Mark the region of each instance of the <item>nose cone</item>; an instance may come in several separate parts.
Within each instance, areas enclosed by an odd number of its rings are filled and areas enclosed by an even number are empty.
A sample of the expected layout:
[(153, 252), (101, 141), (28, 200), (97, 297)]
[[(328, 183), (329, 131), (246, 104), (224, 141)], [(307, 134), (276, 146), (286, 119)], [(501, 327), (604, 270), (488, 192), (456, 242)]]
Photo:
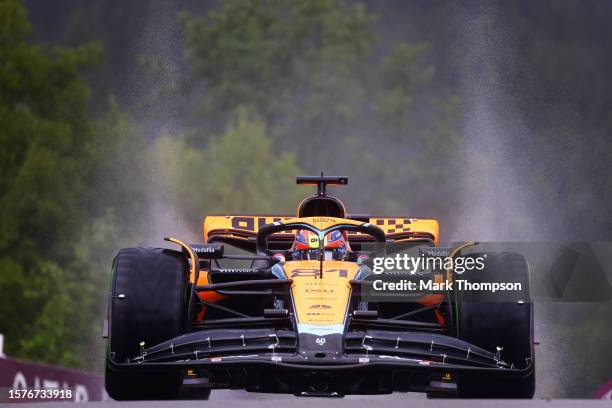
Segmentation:
[(332, 359), (343, 351), (342, 338), (351, 291), (350, 280), (354, 279), (359, 269), (359, 265), (353, 262), (335, 261), (324, 261), (322, 278), (320, 275), (320, 261), (289, 261), (284, 264), (285, 273), (293, 282), (291, 289), (296, 315), (299, 338), (298, 352), (310, 361)]

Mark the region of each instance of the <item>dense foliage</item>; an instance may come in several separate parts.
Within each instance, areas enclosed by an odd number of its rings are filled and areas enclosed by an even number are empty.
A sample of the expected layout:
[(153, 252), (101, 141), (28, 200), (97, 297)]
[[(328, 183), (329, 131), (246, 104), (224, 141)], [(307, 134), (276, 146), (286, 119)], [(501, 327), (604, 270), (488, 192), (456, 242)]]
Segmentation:
[(0, 293), (13, 295), (0, 298), (0, 330), (7, 338), (6, 352), (10, 355), (80, 367), (100, 366), (102, 346), (98, 338), (104, 313), (109, 266), (114, 252), (121, 246), (158, 243), (165, 234), (173, 234), (196, 240), (202, 215), (212, 211), (284, 211), (298, 198), (289, 179), (277, 181), (276, 174), (286, 171), (293, 175), (300, 173), (293, 154), (275, 152), (264, 123), (244, 110), (219, 134), (200, 147), (189, 146), (182, 135), (161, 134), (153, 140), (145, 138), (141, 127), (128, 120), (111, 97), (106, 114), (94, 119), (89, 110), (91, 92), (84, 75), (103, 60), (101, 46), (94, 44), (72, 48), (38, 46), (29, 41), (30, 26), (25, 11), (18, 1), (4, 0), (0, 4), (0, 20), (2, 32), (0, 39), (0, 163), (2, 167), (0, 206)]
[(80, 239), (77, 234), (89, 215), (81, 200), (88, 187), (93, 130), (87, 107), (90, 94), (88, 86), (81, 73), (84, 68), (98, 62), (101, 55), (100, 49), (93, 45), (70, 49), (38, 46), (27, 42), (30, 27), (24, 10), (18, 2), (6, 0), (0, 3), (0, 167), (0, 281), (1, 303), (0, 328), (12, 340), (7, 346), (7, 353), (83, 366), (83, 357), (72, 348), (92, 331), (91, 317), (98, 307), (90, 297), (94, 292), (94, 270), (81, 267), (87, 263), (76, 251)]

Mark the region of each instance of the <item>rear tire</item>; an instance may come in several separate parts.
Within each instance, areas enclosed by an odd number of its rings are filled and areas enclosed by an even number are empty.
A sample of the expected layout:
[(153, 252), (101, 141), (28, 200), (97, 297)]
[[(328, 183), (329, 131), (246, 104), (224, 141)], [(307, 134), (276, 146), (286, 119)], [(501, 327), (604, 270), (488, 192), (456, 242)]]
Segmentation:
[[(144, 341), (146, 348), (184, 333), (187, 320), (188, 280), (188, 266), (186, 258), (179, 252), (166, 249), (150, 248), (127, 248), (119, 251), (114, 261), (113, 266), (109, 304), (109, 353), (115, 363), (124, 363), (140, 354), (140, 342)], [(114, 400), (129, 400), (172, 399), (177, 398), (180, 392), (184, 373), (179, 370), (172, 372), (125, 372), (109, 364), (107, 355), (105, 375), (105, 384), (107, 392)]]
[[(473, 270), (465, 273), (458, 278), (478, 283), (489, 282), (519, 282), (522, 287), (520, 291), (493, 292), (488, 291), (459, 293), (460, 301), (459, 336), (462, 339), (495, 353), (497, 346), (503, 347), (500, 358), (505, 362), (514, 364), (515, 369), (528, 367), (528, 360), (533, 358), (533, 305), (530, 300), (529, 277), (528, 266), (523, 256), (517, 253), (501, 252), (502, 253), (472, 254), (468, 257), (486, 256), (483, 270)], [(532, 398), (535, 391), (535, 373), (533, 360), (531, 360), (531, 371), (522, 378), (513, 379), (486, 375), (475, 377), (458, 377), (458, 396), (468, 398)]]

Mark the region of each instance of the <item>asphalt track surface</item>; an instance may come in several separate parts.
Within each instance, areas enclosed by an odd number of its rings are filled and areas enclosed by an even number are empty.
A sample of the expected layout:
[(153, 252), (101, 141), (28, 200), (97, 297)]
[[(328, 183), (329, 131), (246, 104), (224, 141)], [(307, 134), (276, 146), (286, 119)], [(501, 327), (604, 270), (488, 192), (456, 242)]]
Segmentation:
[[(370, 408), (379, 401), (384, 404), (386, 408), (404, 407), (419, 408), (428, 408), (444, 406), (446, 408), (489, 408), (493, 406), (497, 408), (508, 408), (527, 407), (548, 408), (559, 407), (563, 408), (602, 407), (612, 407), (611, 401), (595, 400), (533, 400), (529, 401), (513, 400), (435, 400), (379, 397), (373, 398), (352, 398), (348, 399), (308, 398), (287, 397), (276, 399), (265, 398), (257, 399), (242, 399), (230, 400), (224, 399), (204, 401), (173, 401), (165, 402), (159, 401), (113, 402), (95, 402), (85, 403), (86, 407), (98, 407), (108, 408), (115, 407), (146, 408), (150, 407), (157, 408), (167, 407), (186, 408), (206, 407), (217, 408), (268, 408), (286, 408), (289, 400), (292, 408), (317, 408), (321, 407), (348, 408)], [(14, 404), (15, 407), (32, 407), (55, 408), (74, 406), (74, 403), (67, 402), (61, 403), (46, 402), (38, 404)]]

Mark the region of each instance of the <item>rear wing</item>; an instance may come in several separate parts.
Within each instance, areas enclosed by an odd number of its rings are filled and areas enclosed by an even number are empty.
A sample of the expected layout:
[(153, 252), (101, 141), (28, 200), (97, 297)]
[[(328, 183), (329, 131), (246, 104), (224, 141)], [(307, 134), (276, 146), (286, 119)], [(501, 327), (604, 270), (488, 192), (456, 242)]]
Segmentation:
[[(270, 215), (213, 215), (205, 217), (203, 225), (204, 242), (221, 242), (230, 244), (249, 251), (255, 251), (255, 238), (260, 228), (267, 224), (296, 217), (289, 215), (276, 216)], [(420, 219), (400, 217), (372, 217), (365, 215), (348, 215), (347, 218), (371, 223), (381, 228), (385, 233), (387, 240), (392, 242), (415, 241), (430, 241), (437, 245), (439, 236), (439, 225), (437, 220), (429, 219)], [(355, 232), (348, 232), (349, 244), (356, 244), (364, 242), (373, 242), (373, 238), (367, 235)], [(290, 233), (280, 233), (271, 235), (270, 241), (276, 241), (281, 248), (284, 243), (291, 243), (295, 235)]]

